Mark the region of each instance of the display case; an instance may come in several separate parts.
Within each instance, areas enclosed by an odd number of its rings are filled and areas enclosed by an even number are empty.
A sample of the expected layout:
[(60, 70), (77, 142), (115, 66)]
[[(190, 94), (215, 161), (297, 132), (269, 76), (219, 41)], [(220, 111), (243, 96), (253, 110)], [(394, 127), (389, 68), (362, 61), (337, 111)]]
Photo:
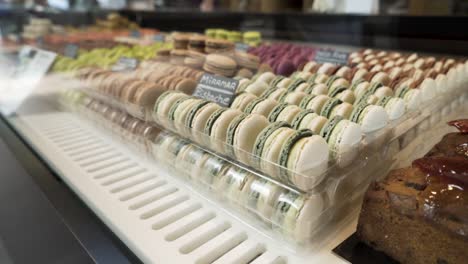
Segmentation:
[[(50, 13), (26, 11), (23, 16), (35, 16), (21, 25), (22, 32), (11, 32), (3, 47), (10, 47), (3, 52), (0, 106), (4, 120), (114, 234), (144, 263), (347, 263), (332, 250), (354, 233), (362, 198), (369, 184), (426, 152), (444, 135), (446, 121), (468, 116), (468, 61), (466, 57), (466, 38), (460, 25), (467, 19), (461, 17), (449, 18), (354, 16), (234, 13), (163, 12), (78, 13)], [(69, 21), (75, 16), (87, 27), (72, 27)], [(438, 30), (440, 24), (453, 25), (452, 31)], [(429, 32), (427, 23), (437, 24)]]

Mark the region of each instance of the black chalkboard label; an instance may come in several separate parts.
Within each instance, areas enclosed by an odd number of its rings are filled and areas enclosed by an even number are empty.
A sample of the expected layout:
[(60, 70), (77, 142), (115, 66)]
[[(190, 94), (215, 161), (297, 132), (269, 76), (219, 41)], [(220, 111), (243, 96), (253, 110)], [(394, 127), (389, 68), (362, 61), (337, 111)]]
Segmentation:
[(235, 97), (235, 93), (238, 85), (238, 80), (236, 80), (220, 76), (216, 76), (209, 74), (204, 74), (200, 80), (193, 94), (194, 96), (215, 102), (225, 107), (229, 107)]
[(112, 70), (115, 71), (119, 71), (134, 70), (138, 65), (138, 60), (134, 58), (122, 57), (112, 66)]
[(338, 65), (346, 65), (348, 61), (348, 58), (350, 54), (349, 52), (337, 51), (338, 50), (320, 49), (316, 52), (314, 59), (316, 62), (321, 63), (327, 63), (325, 62), (332, 63)]
[(78, 52), (79, 48), (77, 45), (73, 44), (67, 44), (65, 47), (64, 51), (64, 55), (67, 57), (73, 58), (74, 59), (78, 56)]

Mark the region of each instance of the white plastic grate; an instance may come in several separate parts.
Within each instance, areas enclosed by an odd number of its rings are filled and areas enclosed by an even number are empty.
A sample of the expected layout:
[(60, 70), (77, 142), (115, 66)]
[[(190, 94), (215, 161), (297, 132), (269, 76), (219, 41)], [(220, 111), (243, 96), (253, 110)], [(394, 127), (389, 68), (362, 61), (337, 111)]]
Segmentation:
[[(297, 252), (274, 239), (266, 233), (258, 231), (253, 223), (246, 223), (224, 209), (223, 205), (205, 198), (179, 180), (170, 176), (154, 162), (150, 162), (131, 151), (128, 147), (114, 139), (108, 134), (94, 127), (89, 123), (72, 114), (60, 112), (25, 116), (13, 119), (13, 124), (64, 180), (127, 245), (138, 256), (146, 263), (193, 263), (197, 264), (226, 263), (284, 264), (289, 263), (347, 263), (329, 251), (332, 246), (324, 251), (312, 253)], [(348, 236), (352, 231), (353, 227), (339, 236), (338, 241)]]

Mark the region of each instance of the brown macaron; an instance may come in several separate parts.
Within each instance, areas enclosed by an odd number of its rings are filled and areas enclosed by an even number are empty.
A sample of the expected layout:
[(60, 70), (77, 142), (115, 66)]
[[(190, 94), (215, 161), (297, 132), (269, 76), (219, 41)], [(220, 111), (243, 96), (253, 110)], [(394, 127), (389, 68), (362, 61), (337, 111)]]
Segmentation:
[(211, 54), (206, 57), (205, 65), (204, 63), (203, 69), (211, 73), (229, 77), (233, 76), (237, 67), (237, 63), (234, 60), (227, 56), (216, 54)]
[(234, 43), (231, 42), (226, 40), (218, 39), (206, 39), (205, 44), (205, 49), (206, 53), (217, 53), (230, 51), (234, 50)]
[(206, 37), (202, 36), (193, 36), (189, 38), (188, 47), (188, 48), (190, 51), (203, 52), (205, 51), (205, 41)]
[(174, 33), (172, 36), (174, 48), (177, 49), (186, 49), (188, 48), (189, 40), (190, 36), (186, 34), (180, 33)]

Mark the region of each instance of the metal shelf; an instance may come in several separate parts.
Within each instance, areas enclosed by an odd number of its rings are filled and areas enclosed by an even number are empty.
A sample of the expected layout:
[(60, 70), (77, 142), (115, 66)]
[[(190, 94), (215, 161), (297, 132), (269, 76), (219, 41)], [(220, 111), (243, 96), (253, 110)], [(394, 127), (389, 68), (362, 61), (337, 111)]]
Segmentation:
[(145, 263), (334, 263), (348, 263), (330, 251), (355, 231), (355, 222), (334, 237), (323, 250), (318, 251), (299, 249), (293, 247), (265, 229), (225, 209), (224, 205), (213, 200), (208, 199), (178, 179), (173, 177), (159, 165), (147, 160), (103, 131), (75, 115), (69, 113), (43, 109), (37, 114), (32, 103), (27, 112), (36, 114), (22, 114), (9, 120), (21, 136), (32, 146), (63, 180), (128, 247)]

